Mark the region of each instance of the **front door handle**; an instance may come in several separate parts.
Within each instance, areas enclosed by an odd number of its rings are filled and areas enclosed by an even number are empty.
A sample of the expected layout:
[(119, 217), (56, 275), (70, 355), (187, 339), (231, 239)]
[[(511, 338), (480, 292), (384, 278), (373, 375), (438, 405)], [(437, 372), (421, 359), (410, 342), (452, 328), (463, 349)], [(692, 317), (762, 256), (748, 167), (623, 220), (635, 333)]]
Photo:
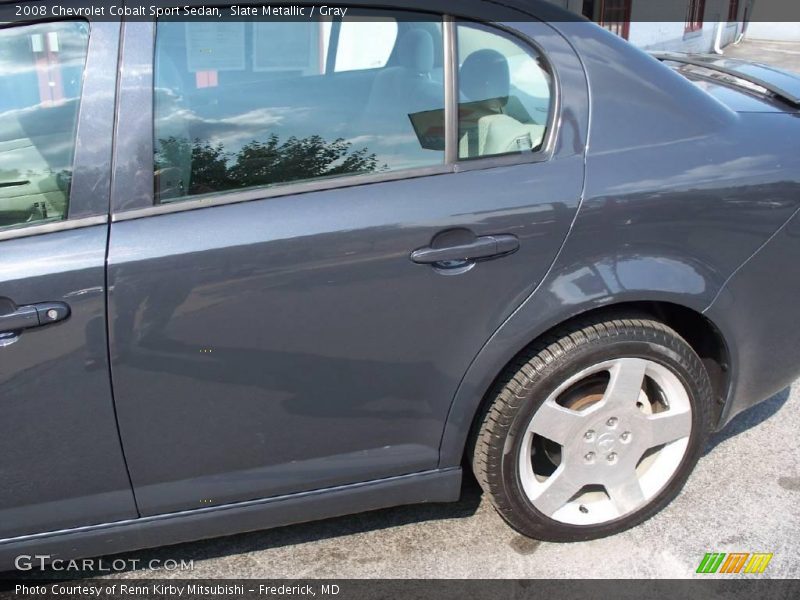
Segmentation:
[[(8, 333), (42, 326), (61, 321), (69, 317), (71, 308), (64, 302), (45, 302), (36, 304), (20, 306), (13, 306), (11, 311), (0, 314), (0, 333)], [(5, 305), (11, 304), (6, 300)]]
[(509, 234), (500, 234), (477, 237), (467, 243), (436, 248), (430, 247), (421, 248), (411, 253), (411, 261), (420, 264), (462, 264), (468, 262), (487, 259), (511, 254), (519, 248), (519, 241), (516, 236)]

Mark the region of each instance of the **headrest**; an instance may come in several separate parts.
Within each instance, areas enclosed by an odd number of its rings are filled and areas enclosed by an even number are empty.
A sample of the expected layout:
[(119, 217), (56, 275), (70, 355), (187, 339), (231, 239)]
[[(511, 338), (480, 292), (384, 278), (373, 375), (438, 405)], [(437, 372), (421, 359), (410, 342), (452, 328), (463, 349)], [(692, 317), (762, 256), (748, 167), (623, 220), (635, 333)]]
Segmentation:
[(489, 49), (482, 49), (474, 52), (467, 56), (461, 67), (459, 75), (459, 81), (461, 92), (471, 101), (480, 101), (497, 98), (506, 98), (510, 91), (510, 74), (507, 59), (497, 51)]
[(420, 29), (414, 29), (405, 33), (398, 42), (398, 64), (421, 74), (428, 74), (433, 70), (434, 64), (434, 49), (433, 38), (427, 31)]

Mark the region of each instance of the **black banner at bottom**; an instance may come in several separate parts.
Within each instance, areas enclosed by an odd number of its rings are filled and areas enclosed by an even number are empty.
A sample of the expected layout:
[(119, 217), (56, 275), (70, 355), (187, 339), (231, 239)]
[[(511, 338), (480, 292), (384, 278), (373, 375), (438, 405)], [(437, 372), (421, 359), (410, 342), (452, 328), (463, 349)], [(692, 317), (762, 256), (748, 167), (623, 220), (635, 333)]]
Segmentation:
[(708, 600), (734, 598), (755, 598), (759, 600), (794, 600), (800, 597), (800, 580), (734, 579), (709, 578), (690, 580), (336, 580), (180, 579), (167, 580), (123, 579), (90, 579), (57, 582), (10, 580), (1, 582), (0, 598), (57, 598), (63, 600), (88, 598), (130, 600), (142, 598), (180, 599), (185, 598), (264, 600), (268, 598), (286, 600), (314, 599), (337, 600), (385, 599), (488, 600), (583, 600), (587, 598), (653, 600), (664, 598), (680, 600)]

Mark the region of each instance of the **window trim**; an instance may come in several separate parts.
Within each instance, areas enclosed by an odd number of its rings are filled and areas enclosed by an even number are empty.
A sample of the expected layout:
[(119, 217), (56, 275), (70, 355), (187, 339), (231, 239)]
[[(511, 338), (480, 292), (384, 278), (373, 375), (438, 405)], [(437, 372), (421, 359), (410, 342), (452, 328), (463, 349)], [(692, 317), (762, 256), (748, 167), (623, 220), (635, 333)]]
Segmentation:
[[(111, 167), (116, 94), (116, 79), (109, 83), (108, 73), (117, 73), (120, 23), (98, 21), (91, 18), (67, 19), (46, 15), (39, 18), (33, 17), (21, 22), (4, 23), (0, 29), (6, 29), (37, 24), (58, 22), (81, 21), (88, 23), (89, 35), (82, 80), (75, 135), (72, 168), (72, 177), (65, 218), (59, 221), (22, 223), (0, 230), (0, 241), (80, 228), (107, 223), (109, 214), (111, 186)], [(19, 4), (38, 4), (29, 0)]]
[[(155, 204), (152, 164), (149, 170), (150, 177), (143, 177), (139, 171), (140, 162), (124, 159), (131, 156), (145, 157), (145, 164), (153, 160), (153, 96), (156, 23), (152, 22), (124, 22), (120, 68), (122, 73), (118, 86), (121, 91), (117, 109), (117, 120), (126, 126), (116, 131), (111, 221), (116, 222), (218, 206), (409, 179), (458, 173), (524, 164), (531, 164), (549, 161), (553, 156), (560, 124), (561, 88), (559, 76), (553, 62), (539, 44), (518, 30), (504, 24), (457, 17), (450, 14), (429, 13), (442, 21), (445, 86), (445, 150), (443, 164), (368, 174), (357, 174), (325, 179), (284, 183), (241, 190), (228, 190), (162, 204)], [(458, 22), (476, 24), (501, 33), (528, 47), (541, 56), (551, 71), (551, 85), (550, 110), (545, 138), (539, 150), (528, 153), (513, 153), (462, 160), (458, 158), (458, 71), (456, 26)], [(400, 11), (404, 8), (383, 7), (375, 10)]]
[(444, 161), (445, 165), (454, 165), (458, 163), (459, 157), (458, 137), (459, 133), (459, 76), (457, 38), (457, 27), (456, 18), (446, 14), (443, 18), (442, 32), (443, 36), (443, 56), (445, 96), (444, 108), (445, 132), (445, 146)]
[(443, 164), (433, 166), (362, 175), (358, 174), (333, 178), (306, 181), (262, 187), (216, 192), (190, 199), (126, 210), (112, 215), (112, 222), (116, 222), (163, 214), (168, 214), (211, 207), (304, 194), (315, 192), (349, 188), (364, 185), (453, 173), (453, 166)]
[(69, 218), (59, 221), (54, 221), (33, 225), (20, 224), (19, 226), (12, 226), (7, 229), (0, 230), (0, 241), (36, 236), (46, 234), (107, 224), (109, 219), (107, 214), (76, 218)]
[(115, 109), (117, 90), (118, 57), (120, 44), (121, 27), (119, 22), (90, 21), (90, 37), (79, 108), (77, 134), (67, 219), (88, 217), (95, 215), (107, 216), (109, 212), (112, 174), (112, 157), (116, 124)]
[[(153, 21), (136, 22), (123, 20), (123, 25), (118, 84), (118, 99), (116, 109), (115, 146), (112, 166), (114, 174), (111, 195), (111, 215), (130, 209), (154, 207), (153, 121), (154, 87), (155, 25)], [(144, 171), (150, 175), (145, 177), (139, 172), (142, 164), (150, 166)]]

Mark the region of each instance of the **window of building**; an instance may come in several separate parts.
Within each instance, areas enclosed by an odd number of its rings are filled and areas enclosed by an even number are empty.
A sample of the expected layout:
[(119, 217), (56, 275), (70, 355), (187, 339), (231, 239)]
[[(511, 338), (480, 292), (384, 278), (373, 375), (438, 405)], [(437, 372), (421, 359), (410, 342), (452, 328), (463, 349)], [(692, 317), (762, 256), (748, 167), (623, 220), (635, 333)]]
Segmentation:
[(627, 40), (630, 32), (631, 7), (631, 0), (604, 0), (601, 4), (601, 12), (599, 22), (600, 25)]
[(157, 23), (154, 76), (155, 88), (154, 110), (155, 190), (157, 202), (168, 202), (204, 194), (341, 176), (384, 172), (444, 164), (444, 97), (442, 23), (432, 17), (396, 19), (383, 12), (375, 18), (327, 22), (161, 22)]
[(67, 214), (82, 78), (88, 45), (89, 27), (86, 22), (52, 22), (11, 27), (0, 29), (0, 228), (66, 219)]
[(729, 0), (729, 7), (728, 22), (734, 22), (738, 20), (739, 4), (739, 0)]
[(705, 10), (705, 0), (689, 0), (687, 7), (687, 14), (685, 26), (685, 32), (692, 32), (702, 30), (703, 26)]
[(544, 141), (551, 108), (551, 75), (540, 55), (507, 36), (483, 26), (459, 24), (457, 30), (459, 66), (459, 157), (465, 159), (513, 153), (530, 153), (540, 149)]

